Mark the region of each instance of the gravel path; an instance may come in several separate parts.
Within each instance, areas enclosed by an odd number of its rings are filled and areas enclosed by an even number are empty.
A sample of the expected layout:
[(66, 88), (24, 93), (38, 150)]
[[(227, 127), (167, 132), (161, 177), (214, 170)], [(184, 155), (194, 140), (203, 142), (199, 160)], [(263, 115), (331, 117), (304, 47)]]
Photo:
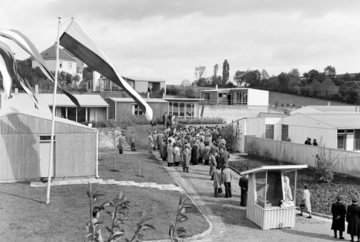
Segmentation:
[[(337, 241), (333, 237), (333, 231), (330, 230), (331, 224), (330, 220), (313, 216), (312, 220), (305, 217), (296, 217), (296, 227), (289, 229), (262, 230), (248, 219), (246, 219), (246, 208), (240, 207), (240, 190), (238, 185), (239, 175), (233, 172), (232, 190), (233, 198), (226, 198), (222, 197), (218, 198), (213, 197), (213, 189), (212, 182), (209, 175), (209, 166), (200, 164), (196, 166), (190, 165), (190, 173), (183, 173), (182, 167), (166, 167), (168, 170), (197, 204), (211, 222), (213, 226), (212, 231), (209, 236), (205, 237), (203, 241), (272, 241), (276, 242), (287, 241)], [(350, 239), (348, 235), (344, 234), (346, 239)]]

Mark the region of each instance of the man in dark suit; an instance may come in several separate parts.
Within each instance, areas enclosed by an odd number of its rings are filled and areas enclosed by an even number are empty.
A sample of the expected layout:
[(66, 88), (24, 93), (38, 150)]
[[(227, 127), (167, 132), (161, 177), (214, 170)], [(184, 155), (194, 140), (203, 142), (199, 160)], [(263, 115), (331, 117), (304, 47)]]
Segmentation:
[(241, 197), (240, 206), (246, 207), (247, 203), (247, 199), (248, 185), (248, 175), (243, 175), (239, 180), (239, 184), (241, 191)]
[(352, 197), (352, 204), (348, 206), (347, 210), (346, 219), (346, 220), (348, 223), (347, 233), (351, 235), (351, 241), (353, 242), (354, 240), (354, 236), (356, 236), (358, 237), (358, 241), (360, 241), (360, 217), (359, 219), (360, 212), (360, 208), (358, 204), (357, 205), (358, 200), (356, 197)]
[(337, 202), (332, 204), (331, 211), (333, 215), (332, 225), (331, 229), (334, 230), (334, 237), (337, 238), (337, 231), (339, 231), (339, 239), (344, 239), (343, 235), (343, 231), (345, 231), (345, 222), (346, 210), (346, 206), (341, 202), (342, 198), (339, 194), (336, 198), (337, 200)]

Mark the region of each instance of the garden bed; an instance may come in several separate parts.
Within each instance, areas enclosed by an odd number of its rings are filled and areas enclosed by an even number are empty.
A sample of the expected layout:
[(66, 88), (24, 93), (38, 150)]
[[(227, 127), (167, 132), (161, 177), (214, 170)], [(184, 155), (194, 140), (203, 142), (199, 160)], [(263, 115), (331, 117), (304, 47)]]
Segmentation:
[[(353, 195), (360, 199), (360, 179), (342, 174), (335, 173), (333, 181), (330, 183), (323, 183), (317, 182), (316, 168), (309, 168), (307, 169), (299, 170), (298, 173), (296, 201), (297, 201), (297, 207), (302, 197), (303, 184), (307, 184), (311, 195), (311, 203), (313, 211), (322, 214), (331, 215), (331, 206), (336, 200), (336, 195), (342, 195), (344, 199), (343, 201), (345, 205), (351, 205), (351, 196)], [(242, 171), (266, 165), (279, 165), (279, 162), (271, 160), (265, 161), (261, 159), (251, 158), (247, 156), (241, 156), (235, 160), (229, 162), (231, 166), (238, 171)], [(289, 175), (290, 180), (294, 181), (293, 175)], [(283, 165), (290, 165), (290, 163), (283, 162)], [(291, 190), (295, 190), (293, 186)]]

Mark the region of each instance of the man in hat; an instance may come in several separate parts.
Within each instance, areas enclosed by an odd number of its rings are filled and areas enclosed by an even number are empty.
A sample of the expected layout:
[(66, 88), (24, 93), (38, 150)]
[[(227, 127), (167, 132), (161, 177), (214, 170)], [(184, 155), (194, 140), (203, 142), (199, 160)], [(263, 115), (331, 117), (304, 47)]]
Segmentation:
[(225, 198), (230, 198), (232, 197), (231, 188), (232, 174), (230, 169), (228, 165), (226, 163), (222, 172), (223, 176), (222, 175), (224, 186), (225, 184)]
[(241, 189), (241, 197), (240, 206), (246, 207), (247, 205), (247, 201), (248, 185), (248, 176), (247, 174), (242, 176), (241, 177), (239, 180), (239, 185)]
[(339, 194), (336, 198), (337, 202), (332, 204), (331, 211), (333, 215), (332, 224), (332, 225), (331, 229), (334, 230), (334, 237), (337, 238), (337, 231), (339, 231), (339, 239), (344, 239), (343, 235), (343, 231), (345, 231), (345, 222), (346, 210), (346, 206), (341, 202), (342, 198)]
[(360, 230), (360, 220), (359, 216), (360, 212), (360, 208), (358, 204), (357, 205), (358, 200), (354, 195), (352, 198), (352, 204), (348, 206), (347, 210), (346, 219), (346, 220), (348, 223), (347, 233), (351, 235), (351, 241), (353, 242), (354, 240), (354, 236), (357, 236), (359, 242)]

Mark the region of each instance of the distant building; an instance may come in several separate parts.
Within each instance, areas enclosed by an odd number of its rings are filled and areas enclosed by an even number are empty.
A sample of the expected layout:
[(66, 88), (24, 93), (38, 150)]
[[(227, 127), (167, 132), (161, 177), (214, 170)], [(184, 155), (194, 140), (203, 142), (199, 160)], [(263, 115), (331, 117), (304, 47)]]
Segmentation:
[[(119, 122), (125, 122), (129, 120), (140, 123), (148, 123), (144, 114), (137, 103), (131, 98), (106, 98), (105, 100), (109, 105), (109, 118)], [(156, 99), (152, 98), (150, 99), (145, 99), (148, 105), (152, 108), (153, 112), (153, 120), (162, 122), (163, 118), (163, 114), (168, 110), (168, 102), (162, 99)]]
[(199, 103), (205, 99), (186, 98), (166, 97), (165, 96), (164, 100), (168, 101), (169, 105), (168, 108), (168, 112), (177, 115), (179, 119), (190, 119), (197, 118), (200, 116), (201, 108), (199, 107)]
[[(136, 91), (139, 93), (146, 93), (149, 89), (151, 93), (152, 92), (158, 92), (162, 89), (166, 90), (166, 81), (160, 78), (145, 78), (131, 77), (127, 77), (123, 76), (124, 80)], [(122, 88), (115, 84), (107, 78), (102, 76), (101, 77), (99, 73), (95, 72), (93, 74), (93, 79), (91, 85), (88, 81), (87, 88), (88, 90), (92, 90), (94, 92), (102, 92), (121, 91)]]
[(269, 92), (267, 91), (255, 89), (247, 88), (235, 88), (219, 89), (215, 88), (217, 89), (205, 90), (201, 91), (201, 97), (206, 105), (237, 105), (260, 106), (269, 106)]
[[(72, 75), (73, 76), (78, 75), (80, 78), (80, 82), (83, 78), (83, 70), (84, 66), (83, 62), (76, 57), (68, 51), (66, 49), (60, 48), (59, 49), (59, 62), (58, 71), (61, 72), (63, 71)], [(56, 66), (56, 45), (53, 45), (47, 49), (42, 52), (41, 53), (41, 57), (42, 56), (45, 62), (45, 63), (49, 70), (55, 72)], [(39, 66), (38, 62), (33, 59), (32, 60), (32, 68), (35, 68)]]
[(349, 113), (360, 112), (360, 107), (356, 106), (307, 106), (292, 111), (291, 110), (290, 115), (293, 115), (297, 113), (301, 113), (305, 114), (312, 113)]

